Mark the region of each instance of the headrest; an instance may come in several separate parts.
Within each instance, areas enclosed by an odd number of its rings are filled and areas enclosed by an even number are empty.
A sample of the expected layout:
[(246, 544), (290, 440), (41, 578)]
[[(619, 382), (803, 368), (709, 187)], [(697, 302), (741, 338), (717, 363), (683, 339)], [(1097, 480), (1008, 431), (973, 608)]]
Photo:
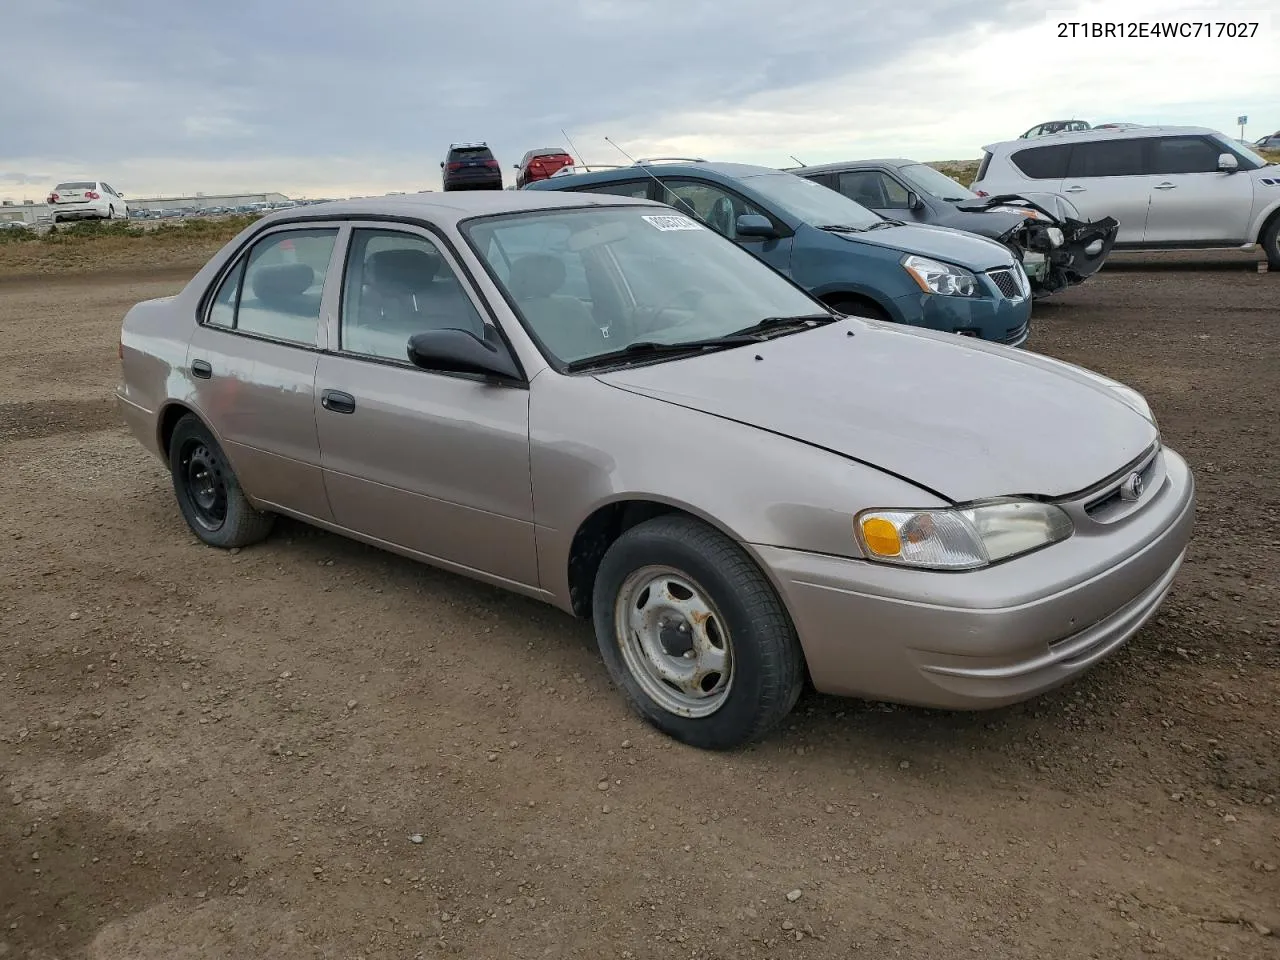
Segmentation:
[(563, 262), (557, 257), (546, 254), (530, 254), (516, 260), (512, 265), (510, 283), (513, 294), (517, 300), (551, 297), (562, 286), (566, 278), (566, 272)]
[(440, 267), (442, 260), (437, 254), (418, 249), (396, 249), (383, 251), (370, 255), (366, 260), (366, 268), (375, 284), (381, 287), (393, 286), (408, 290), (420, 290), (430, 286)]
[(252, 285), (253, 292), (256, 298), (265, 304), (281, 304), (304, 293), (313, 284), (315, 277), (312, 267), (303, 263), (292, 263), (259, 268), (255, 270)]

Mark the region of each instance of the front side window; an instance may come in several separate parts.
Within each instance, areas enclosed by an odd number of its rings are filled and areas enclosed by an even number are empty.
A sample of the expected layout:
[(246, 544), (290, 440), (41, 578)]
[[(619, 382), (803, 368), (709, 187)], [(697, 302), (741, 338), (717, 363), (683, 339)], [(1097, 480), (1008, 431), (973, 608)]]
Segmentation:
[(638, 199), (649, 199), (649, 189), (651, 181), (635, 181), (590, 185), (579, 188), (574, 192), (595, 193)]
[[(464, 228), (465, 236), (521, 317), (527, 329), (552, 358), (566, 364), (617, 351), (637, 341), (672, 344), (727, 335), (770, 317), (827, 315), (821, 305), (752, 255), (692, 218), (658, 208), (621, 206), (490, 217), (473, 221)], [(565, 292), (569, 271), (580, 267), (585, 274), (588, 293), (584, 298)], [(546, 242), (539, 250), (529, 251), (528, 237), (539, 232)]]
[(879, 171), (847, 171), (839, 174), (840, 192), (860, 204), (872, 209), (908, 209), (908, 190), (896, 180)]
[(732, 240), (737, 240), (736, 225), (737, 217), (744, 214), (765, 215), (762, 210), (740, 197), (716, 185), (707, 182), (675, 179), (662, 181), (666, 190), (660, 191), (660, 199), (679, 210), (691, 210), (701, 219), (718, 232)]
[(1152, 156), (1151, 169), (1152, 174), (1165, 175), (1199, 173), (1218, 173), (1218, 159), (1220, 154), (1228, 151), (1204, 138), (1196, 136), (1158, 137), (1151, 141)]
[(319, 319), (325, 279), (337, 233), (336, 228), (283, 231), (271, 234), (258, 241), (227, 276), (210, 306), (206, 323), (314, 348), (319, 342)]
[(803, 177), (788, 173), (780, 172), (775, 174), (753, 174), (742, 178), (743, 184), (759, 195), (777, 211), (814, 226), (835, 225), (857, 229), (867, 229), (885, 222), (884, 218), (846, 196)]
[(462, 329), (483, 338), (485, 324), (454, 270), (435, 243), (420, 235), (390, 230), (356, 229), (351, 235), (339, 322), (340, 349), (362, 355), (408, 362), (408, 340), (416, 334), (439, 329)]

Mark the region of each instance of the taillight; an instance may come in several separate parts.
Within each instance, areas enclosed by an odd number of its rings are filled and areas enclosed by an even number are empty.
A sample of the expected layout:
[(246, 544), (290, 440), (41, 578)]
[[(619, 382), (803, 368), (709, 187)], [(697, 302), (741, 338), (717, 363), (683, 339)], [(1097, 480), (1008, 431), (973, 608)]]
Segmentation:
[(500, 165), (496, 159), (489, 159), (485, 161), (485, 166), (491, 168), (496, 168)]
[(85, 197), (90, 200), (95, 200), (100, 198), (100, 195), (96, 192), (91, 190), (85, 193)]
[(56, 192), (50, 194), (48, 198), (47, 202), (51, 204), (55, 203), (59, 200), (59, 196)]
[(459, 162), (450, 162), (447, 166), (447, 170), (456, 170), (461, 169), (463, 163)]

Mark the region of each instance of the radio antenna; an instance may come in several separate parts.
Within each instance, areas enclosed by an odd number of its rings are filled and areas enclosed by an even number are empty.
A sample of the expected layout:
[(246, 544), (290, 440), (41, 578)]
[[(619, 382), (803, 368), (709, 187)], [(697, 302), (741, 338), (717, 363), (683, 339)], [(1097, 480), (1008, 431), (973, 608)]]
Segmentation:
[(624, 156), (656, 182), (677, 202), (672, 205), (676, 210), (688, 209), (696, 219), (712, 230), (716, 229), (707, 220), (700, 215), (691, 203), (678, 195), (644, 165), (633, 158), (607, 136), (603, 138)]
[(802, 161), (793, 155), (789, 155), (791, 159), (795, 160), (797, 164), (803, 167), (807, 165)]
[[(562, 134), (573, 152), (578, 156), (579, 160), (582, 160), (582, 155), (577, 149), (569, 137), (564, 128), (561, 128)], [(589, 167), (584, 160), (581, 164), (587, 172), (591, 172)]]

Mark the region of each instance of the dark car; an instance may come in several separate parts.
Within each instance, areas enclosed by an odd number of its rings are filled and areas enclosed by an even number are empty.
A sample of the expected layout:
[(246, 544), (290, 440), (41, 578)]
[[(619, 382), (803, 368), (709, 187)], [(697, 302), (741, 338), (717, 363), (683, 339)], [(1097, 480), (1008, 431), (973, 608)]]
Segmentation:
[(515, 166), (517, 171), (516, 188), (520, 189), (529, 183), (548, 178), (560, 170), (574, 165), (574, 159), (566, 150), (556, 147), (529, 150)]
[(503, 183), (501, 169), (490, 148), (484, 142), (479, 143), (451, 144), (445, 161), (441, 161), (443, 190), (450, 191), (480, 189), (503, 189)]
[(1031, 283), (1034, 296), (1040, 299), (1089, 278), (1103, 265), (1115, 241), (1119, 224), (1111, 217), (1086, 222), (1066, 197), (1055, 198), (1054, 210), (1023, 197), (1005, 195), (983, 198), (930, 165), (906, 159), (878, 159), (793, 168), (789, 171), (830, 188), (887, 217), (968, 231), (1001, 242), (1019, 259)]

